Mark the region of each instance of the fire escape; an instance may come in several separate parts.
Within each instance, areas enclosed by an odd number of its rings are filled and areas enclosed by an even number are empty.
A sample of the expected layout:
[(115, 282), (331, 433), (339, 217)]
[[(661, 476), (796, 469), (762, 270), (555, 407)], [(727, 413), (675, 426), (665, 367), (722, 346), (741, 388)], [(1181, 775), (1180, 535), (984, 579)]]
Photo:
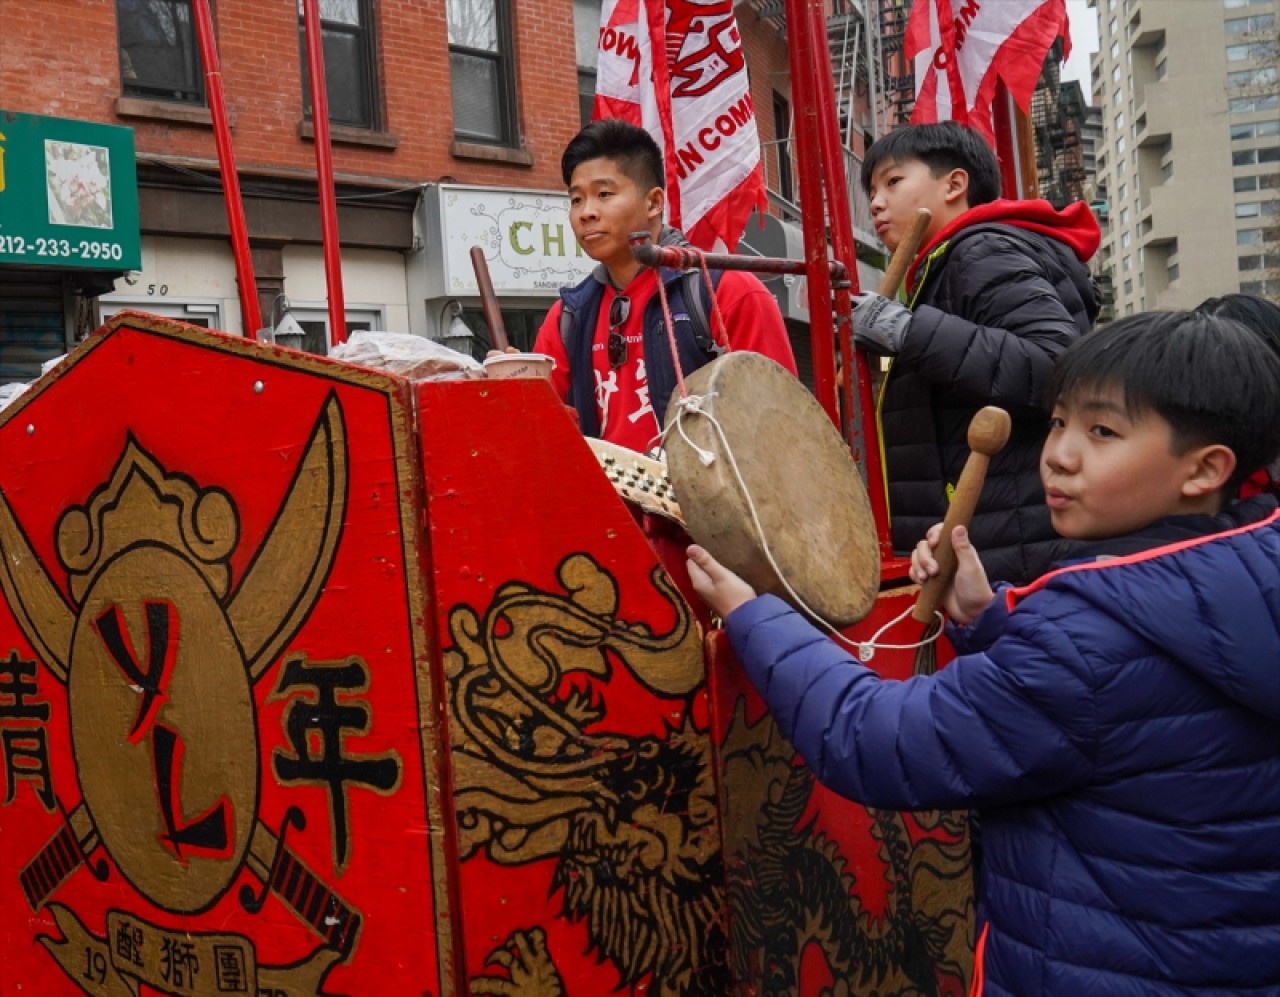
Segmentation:
[(906, 29), (912, 0), (876, 0), (879, 5), (879, 55), (877, 69), (881, 77), (879, 91), (886, 131), (909, 122), (914, 103), (915, 85), (913, 68), (904, 51)]
[(1030, 114), (1034, 138), (1039, 194), (1059, 209), (1084, 197), (1085, 168), (1082, 135), (1086, 111), (1083, 94), (1078, 85), (1063, 85), (1060, 78), (1062, 44), (1059, 39), (1048, 53), (1032, 97)]

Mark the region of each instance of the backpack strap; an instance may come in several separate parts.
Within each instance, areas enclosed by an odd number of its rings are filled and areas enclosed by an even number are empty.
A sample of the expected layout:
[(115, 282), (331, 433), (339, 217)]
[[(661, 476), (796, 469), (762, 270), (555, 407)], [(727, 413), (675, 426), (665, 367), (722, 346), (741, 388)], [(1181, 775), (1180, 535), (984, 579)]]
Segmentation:
[(577, 411), (582, 432), (587, 436), (599, 436), (600, 429), (593, 386), (592, 361), (592, 340), (603, 288), (592, 276), (574, 287), (560, 290), (561, 310), (559, 318), (559, 330), (569, 366), (569, 382), (566, 403)]
[(713, 308), (711, 298), (712, 290), (718, 288), (724, 272), (720, 270), (709, 270), (712, 288), (708, 288), (699, 268), (693, 268), (683, 274), (683, 296), (691, 322), (692, 332), (699, 348), (712, 360), (726, 352), (727, 347), (718, 343), (713, 333), (712, 322)]

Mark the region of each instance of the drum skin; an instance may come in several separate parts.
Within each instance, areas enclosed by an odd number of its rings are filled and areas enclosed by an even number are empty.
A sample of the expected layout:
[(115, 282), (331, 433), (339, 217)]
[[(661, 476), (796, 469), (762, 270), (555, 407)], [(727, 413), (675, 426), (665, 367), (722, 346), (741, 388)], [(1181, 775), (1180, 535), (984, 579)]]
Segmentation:
[[(847, 446), (813, 395), (786, 369), (757, 353), (729, 352), (686, 378), (687, 393), (697, 408), (681, 407), (674, 398), (668, 409), (665, 442), (670, 477), (686, 519), (689, 535), (760, 592), (773, 592), (804, 611), (771, 566), (765, 544), (789, 585), (812, 613), (836, 627), (847, 627), (869, 614), (880, 585), (880, 560), (874, 521), (865, 485)], [(683, 436), (701, 449), (717, 455), (709, 466)], [(751, 503), (763, 529), (763, 538), (752, 519)], [(726, 443), (738, 470), (737, 476), (726, 452)]]

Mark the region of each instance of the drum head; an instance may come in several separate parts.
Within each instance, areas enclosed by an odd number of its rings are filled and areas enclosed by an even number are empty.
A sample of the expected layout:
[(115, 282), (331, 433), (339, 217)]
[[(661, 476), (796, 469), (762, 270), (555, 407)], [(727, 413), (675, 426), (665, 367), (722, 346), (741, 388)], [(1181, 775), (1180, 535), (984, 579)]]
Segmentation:
[[(665, 443), (670, 477), (692, 538), (760, 592), (770, 592), (795, 604), (768, 561), (764, 542), (789, 584), (813, 612), (834, 626), (845, 627), (862, 620), (871, 610), (879, 588), (880, 558), (873, 516), (862, 477), (841, 436), (813, 395), (789, 372), (768, 358), (749, 352), (733, 352), (720, 357), (685, 379), (689, 396), (701, 396), (700, 408), (715, 418), (723, 433), (723, 441), (709, 417), (686, 411), (681, 422), (684, 434), (698, 447), (717, 456), (708, 467), (674, 426), (679, 410), (675, 394), (668, 407)], [(745, 495), (724, 448), (726, 440), (746, 489)], [(763, 531), (764, 541), (752, 520), (748, 493)]]

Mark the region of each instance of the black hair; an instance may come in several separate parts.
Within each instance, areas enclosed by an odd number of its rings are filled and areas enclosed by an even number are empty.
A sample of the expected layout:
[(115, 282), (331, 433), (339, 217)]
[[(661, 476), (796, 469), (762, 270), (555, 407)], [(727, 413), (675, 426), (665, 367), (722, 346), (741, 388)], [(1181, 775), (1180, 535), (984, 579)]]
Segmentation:
[(967, 201), (969, 208), (996, 200), (1001, 195), (1001, 181), (998, 161), (992, 148), (976, 130), (952, 121), (900, 127), (877, 139), (867, 151), (861, 169), (860, 179), (863, 191), (869, 193), (874, 172), (884, 163), (923, 162), (935, 178), (956, 169), (964, 170), (969, 178)]
[(1050, 408), (1091, 389), (1118, 390), (1131, 417), (1152, 410), (1169, 423), (1174, 454), (1197, 447), (1218, 444), (1231, 448), (1237, 458), (1237, 469), (1222, 491), (1233, 496), (1240, 483), (1280, 454), (1280, 422), (1275, 413), (1280, 394), (1280, 357), (1259, 336), (1234, 320), (1196, 312), (1140, 312), (1085, 335), (1060, 356), (1046, 384), (1046, 402)]
[(1196, 307), (1195, 311), (1199, 313), (1234, 320), (1258, 334), (1280, 355), (1280, 306), (1260, 296), (1242, 293), (1230, 293), (1222, 296), (1209, 298)]
[(650, 134), (643, 128), (619, 119), (600, 119), (585, 126), (567, 145), (562, 156), (561, 165), (563, 182), (567, 188), (576, 168), (584, 162), (603, 158), (613, 160), (620, 170), (644, 191), (665, 187), (665, 175), (661, 150)]

